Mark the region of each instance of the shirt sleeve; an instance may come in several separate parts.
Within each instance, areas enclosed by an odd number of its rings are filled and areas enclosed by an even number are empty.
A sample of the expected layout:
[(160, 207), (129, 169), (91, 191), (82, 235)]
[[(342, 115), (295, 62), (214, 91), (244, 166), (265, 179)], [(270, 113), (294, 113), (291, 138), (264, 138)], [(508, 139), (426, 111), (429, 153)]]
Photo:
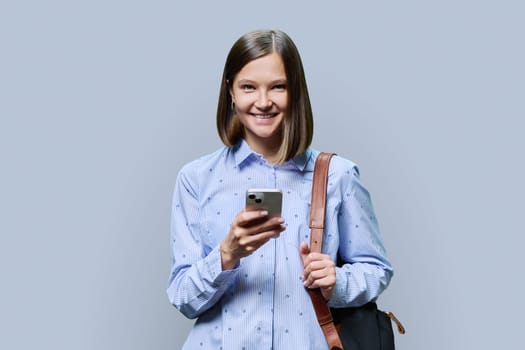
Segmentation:
[(171, 271), (168, 283), (167, 294), (170, 302), (188, 318), (195, 318), (213, 306), (222, 296), (234, 281), (236, 274), (236, 270), (230, 270), (222, 271), (220, 251), (218, 246), (207, 250), (203, 242), (200, 226), (200, 212), (198, 192), (198, 188), (191, 180), (196, 178), (185, 172), (189, 169), (183, 169), (178, 175), (173, 196), (170, 239), (171, 255)]
[(351, 171), (347, 172), (349, 176), (349, 183), (342, 195), (343, 197), (338, 216), (339, 242), (339, 258), (343, 264), (336, 268), (336, 284), (332, 297), (328, 303), (332, 307), (360, 306), (370, 301), (375, 301), (388, 285), (393, 275), (393, 269), (387, 257), (380, 233), (378, 222), (376, 218), (369, 193), (360, 181), (358, 168), (354, 165)]

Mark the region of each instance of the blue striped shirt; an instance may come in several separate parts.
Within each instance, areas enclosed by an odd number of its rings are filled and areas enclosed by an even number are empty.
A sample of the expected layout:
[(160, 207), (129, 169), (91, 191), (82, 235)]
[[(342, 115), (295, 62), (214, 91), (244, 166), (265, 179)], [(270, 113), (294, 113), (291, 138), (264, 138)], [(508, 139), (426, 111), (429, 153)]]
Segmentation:
[[(188, 318), (197, 319), (182, 349), (246, 350), (251, 349), (307, 349), (318, 350), (327, 349), (325, 338), (318, 324), (310, 298), (303, 285), (303, 267), (299, 249), (300, 242), (309, 242), (308, 220), (314, 162), (319, 152), (312, 149), (281, 165), (272, 165), (250, 149), (246, 142), (242, 141), (235, 147), (224, 147), (183, 167), (177, 177), (173, 199), (171, 230), (172, 267), (167, 289), (170, 302)], [(391, 265), (386, 256), (368, 191), (362, 186), (356, 164), (336, 155), (330, 163), (323, 251), (335, 261), (338, 250), (346, 264), (336, 269), (336, 283), (329, 305), (333, 307), (356, 306), (376, 299), (387, 286), (393, 273)], [(232, 221), (245, 204), (245, 191), (249, 188), (279, 188), (283, 194), (282, 216), (287, 226), (278, 238), (272, 239), (248, 257), (243, 258), (235, 269), (222, 271), (219, 245), (228, 232)]]

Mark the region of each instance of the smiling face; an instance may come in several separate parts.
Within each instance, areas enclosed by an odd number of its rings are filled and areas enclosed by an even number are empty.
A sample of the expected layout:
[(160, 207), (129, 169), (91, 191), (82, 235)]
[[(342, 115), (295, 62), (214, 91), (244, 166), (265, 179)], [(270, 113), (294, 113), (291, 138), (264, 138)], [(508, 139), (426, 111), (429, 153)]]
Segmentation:
[(235, 112), (244, 128), (244, 136), (246, 141), (254, 151), (271, 158), (280, 146), (282, 141), (282, 123), (288, 108), (287, 80), (284, 66), (281, 56), (275, 52), (256, 59), (245, 65), (235, 76), (230, 88), (230, 93), (235, 106)]

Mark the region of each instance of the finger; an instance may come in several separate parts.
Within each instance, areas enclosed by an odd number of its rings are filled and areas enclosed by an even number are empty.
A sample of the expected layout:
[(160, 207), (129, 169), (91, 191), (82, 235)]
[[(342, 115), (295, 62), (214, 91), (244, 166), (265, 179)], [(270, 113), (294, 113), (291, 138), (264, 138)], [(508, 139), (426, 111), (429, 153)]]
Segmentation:
[(309, 271), (313, 271), (327, 269), (334, 267), (335, 265), (331, 260), (327, 259), (322, 259), (324, 260), (316, 260), (310, 261), (310, 262), (307, 267)]
[(336, 279), (335, 275), (330, 274), (326, 275), (322, 275), (310, 274), (304, 283), (304, 286), (308, 288), (326, 288), (333, 287), (335, 284)]
[(331, 260), (330, 256), (322, 253), (314, 252), (312, 252), (308, 254), (308, 257), (309, 261), (316, 261)]
[(327, 256), (322, 254), (316, 253), (303, 254), (302, 250), (301, 252), (301, 256), (303, 260), (303, 264), (305, 269), (305, 271), (310, 271), (314, 268), (311, 266), (315, 261), (316, 265), (314, 266), (320, 266), (319, 263), (321, 263), (321, 264), (325, 261), (330, 261), (330, 257)]
[(234, 221), (235, 224), (242, 227), (248, 226), (253, 223), (253, 221), (262, 219), (268, 217), (268, 211), (264, 210), (251, 210), (249, 211), (245, 209), (244, 209), (239, 212)]
[(333, 288), (333, 287), (335, 284), (335, 278), (330, 277), (332, 276), (327, 276), (327, 277), (320, 279), (315, 280), (307, 287), (312, 289), (317, 288)]
[[(247, 236), (256, 235), (260, 233), (270, 231), (279, 230), (275, 232), (277, 234), (284, 230), (284, 220), (280, 217), (269, 218), (264, 216), (255, 217), (255, 219), (246, 218), (246, 219), (239, 215), (239, 217), (234, 220), (231, 225), (230, 230), (231, 234), (238, 239)], [(256, 224), (247, 225), (248, 222), (253, 223), (256, 220), (262, 220), (261, 222)], [(240, 226), (239, 223), (246, 223)]]
[(328, 267), (324, 267), (324, 268), (317, 269), (312, 271), (308, 274), (308, 277), (314, 280), (317, 280), (325, 278), (328, 276), (332, 276), (332, 274), (335, 278), (335, 272), (332, 268)]
[(280, 233), (285, 226), (284, 225), (284, 220), (280, 217), (276, 217), (274, 218), (270, 218), (259, 224), (253, 226), (249, 228), (250, 234), (254, 235), (266, 232), (272, 231), (276, 231), (276, 230)]
[(261, 231), (250, 234), (246, 236), (247, 241), (253, 244), (253, 243), (261, 241), (267, 242), (266, 241), (277, 236), (283, 231), (287, 228), (286, 227), (283, 223), (277, 225), (273, 225), (272, 227), (260, 229)]
[(285, 226), (287, 225), (283, 223), (281, 224), (273, 230), (274, 233), (271, 238), (276, 238), (280, 237), (281, 232), (285, 231), (287, 226)]
[(299, 248), (302, 260), (303, 261), (303, 265), (306, 266), (306, 259), (310, 252), (310, 250), (306, 242), (302, 242), (300, 245), (300, 248)]
[(256, 234), (246, 235), (239, 240), (239, 245), (243, 247), (246, 252), (252, 253), (266, 243), (271, 239), (279, 235), (286, 228), (284, 224), (277, 226), (273, 229), (257, 233)]
[(332, 276), (335, 281), (335, 274), (336, 276), (335, 265), (330, 261), (314, 261), (307, 265), (305, 268), (303, 277), (305, 281), (305, 285), (311, 286), (317, 280), (325, 278), (328, 276)]
[(322, 269), (326, 267), (331, 267), (335, 266), (335, 265), (329, 256), (324, 254), (316, 253), (311, 253), (303, 257), (303, 260), (305, 276), (312, 271)]

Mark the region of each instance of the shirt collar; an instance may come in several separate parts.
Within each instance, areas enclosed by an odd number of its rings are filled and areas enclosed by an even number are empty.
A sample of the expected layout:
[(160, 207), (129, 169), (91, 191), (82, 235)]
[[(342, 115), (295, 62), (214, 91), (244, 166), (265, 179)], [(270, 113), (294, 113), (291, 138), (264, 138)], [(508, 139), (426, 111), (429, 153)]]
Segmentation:
[[(244, 139), (240, 140), (233, 148), (235, 163), (238, 167), (242, 167), (247, 161), (254, 159), (258, 159), (262, 157), (261, 155), (253, 151)], [(307, 170), (307, 166), (314, 152), (309, 148), (306, 151), (296, 156), (289, 161), (286, 162), (282, 165), (286, 167), (292, 166), (296, 168), (301, 171)]]
[(306, 151), (296, 156), (291, 160), (297, 168), (297, 169), (301, 171), (307, 170), (309, 169), (306, 169), (309, 162), (312, 157), (313, 152), (309, 147)]
[(250, 158), (256, 156), (256, 154), (249, 146), (244, 139), (240, 140), (237, 144), (233, 146), (233, 148), (235, 163), (238, 167), (240, 167)]

